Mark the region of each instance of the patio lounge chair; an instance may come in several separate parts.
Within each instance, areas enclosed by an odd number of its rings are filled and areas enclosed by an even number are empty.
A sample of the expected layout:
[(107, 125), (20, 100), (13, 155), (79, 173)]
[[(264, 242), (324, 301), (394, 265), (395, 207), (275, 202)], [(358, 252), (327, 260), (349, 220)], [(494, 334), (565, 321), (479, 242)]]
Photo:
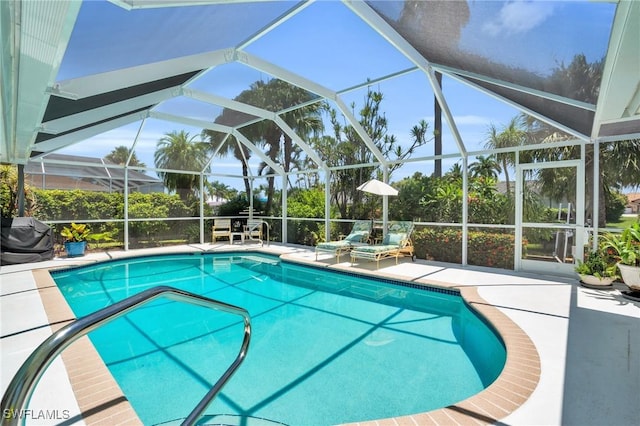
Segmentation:
[(317, 244), (315, 252), (316, 252), (316, 260), (317, 262), (319, 252), (330, 253), (336, 255), (336, 263), (339, 262), (341, 254), (349, 252), (355, 247), (366, 245), (371, 231), (371, 221), (367, 220), (357, 220), (354, 224), (349, 235), (348, 235), (341, 240), (325, 242)]
[(226, 237), (231, 242), (231, 219), (214, 219), (214, 223), (212, 227), (212, 242), (215, 243), (217, 238)]
[(397, 265), (399, 256), (411, 256), (413, 262), (414, 257), (414, 248), (410, 237), (414, 227), (413, 222), (409, 221), (398, 221), (394, 222), (390, 222), (388, 231), (381, 244), (357, 247), (350, 251), (352, 265), (356, 259), (362, 259), (375, 260), (378, 269), (379, 267), (379, 261), (391, 257), (395, 257)]

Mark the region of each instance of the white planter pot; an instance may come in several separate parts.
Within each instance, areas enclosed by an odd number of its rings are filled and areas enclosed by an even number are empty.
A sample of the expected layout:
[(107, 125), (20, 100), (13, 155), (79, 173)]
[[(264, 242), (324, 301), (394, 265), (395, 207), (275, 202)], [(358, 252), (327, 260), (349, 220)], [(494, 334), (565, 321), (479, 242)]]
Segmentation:
[(620, 271), (623, 280), (626, 285), (633, 290), (640, 291), (640, 267), (625, 265), (619, 263), (617, 266)]
[(579, 274), (581, 282), (588, 285), (595, 286), (611, 286), (615, 278), (611, 277), (599, 278), (592, 275)]

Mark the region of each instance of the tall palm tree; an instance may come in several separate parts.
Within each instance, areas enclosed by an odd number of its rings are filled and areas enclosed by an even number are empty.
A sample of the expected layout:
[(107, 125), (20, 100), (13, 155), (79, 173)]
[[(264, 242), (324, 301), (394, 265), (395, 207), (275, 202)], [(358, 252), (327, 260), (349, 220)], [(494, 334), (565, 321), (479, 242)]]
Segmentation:
[[(489, 127), (485, 144), (485, 148), (490, 149), (496, 149), (514, 147), (523, 145), (526, 137), (526, 133), (522, 128), (522, 118), (520, 115), (512, 118), (507, 126), (506, 126), (499, 132), (493, 123)], [(515, 165), (515, 157), (514, 153), (505, 152), (495, 153), (495, 158), (501, 164), (501, 169), (505, 176), (506, 188), (506, 195), (511, 198), (511, 187), (509, 175), (509, 167)]]
[[(425, 56), (438, 63), (456, 63), (455, 57), (468, 54), (458, 47), (462, 32), (469, 21), (471, 14), (467, 1), (403, 1), (398, 22), (400, 28), (410, 29), (407, 33), (413, 43)], [(442, 152), (442, 115), (441, 106), (434, 93), (434, 156), (439, 156)], [(436, 159), (434, 163), (434, 176), (442, 177), (442, 159)], [(442, 73), (435, 72), (435, 84), (442, 88)], [(438, 43), (431, 43), (432, 40), (438, 40)], [(448, 35), (442, 38), (443, 33)]]
[[(585, 219), (591, 219), (594, 204), (593, 193), (596, 184), (598, 191), (599, 209), (598, 214), (600, 227), (606, 227), (606, 196), (612, 189), (620, 189), (627, 186), (638, 186), (640, 179), (640, 139), (631, 139), (633, 140), (612, 142), (600, 145), (600, 172), (596, 178), (593, 173), (594, 158), (594, 145), (590, 144), (585, 147)], [(580, 158), (580, 146), (572, 146), (549, 149), (540, 149), (529, 152), (530, 156), (529, 161), (559, 161)], [(569, 136), (546, 124), (531, 119), (526, 125), (535, 129), (533, 133), (542, 138), (541, 142), (573, 139)], [(554, 182), (563, 180), (562, 172), (555, 171), (551, 168), (538, 176), (541, 181), (543, 188), (554, 188)], [(575, 178), (568, 183), (575, 186)]]
[(112, 163), (120, 165), (126, 165), (130, 155), (131, 158), (128, 164), (130, 166), (143, 167), (147, 166), (139, 160), (136, 155), (133, 149), (127, 147), (122, 145), (116, 147), (108, 154), (104, 158)]
[[(208, 161), (208, 154), (209, 144), (196, 140), (197, 135), (191, 136), (183, 130), (178, 132), (174, 131), (165, 134), (157, 143), (154, 158), (156, 168), (161, 169), (186, 170), (192, 171), (205, 172), (209, 172)], [(158, 171), (158, 176), (164, 181), (165, 185), (169, 191), (176, 191), (182, 200), (187, 200), (189, 196), (199, 191), (199, 176), (195, 174), (183, 174), (172, 172)]]
[(603, 160), (604, 170), (607, 175), (607, 180), (617, 182), (619, 186), (636, 188), (640, 187), (640, 139), (632, 139), (632, 140), (608, 143), (604, 145), (603, 149), (605, 154)]
[[(283, 114), (282, 118), (299, 136), (306, 140), (318, 137), (324, 129), (321, 112), (326, 109), (326, 104), (318, 102)], [(302, 155), (302, 151), (298, 146), (294, 144), (291, 138), (288, 134), (283, 134), (283, 168), (286, 173), (293, 171), (295, 169), (300, 169), (305, 165), (310, 166), (311, 164), (304, 159)]]
[[(275, 112), (281, 111), (314, 99), (314, 95), (298, 87), (277, 79), (273, 79), (267, 82), (256, 81), (246, 90), (238, 95), (234, 100)], [(268, 120), (261, 121), (239, 129), (254, 145), (265, 147), (265, 154), (275, 163), (280, 163), (285, 173), (289, 172), (297, 166), (294, 160), (300, 158), (301, 150), (293, 141), (274, 121)], [(311, 132), (318, 132), (322, 130), (321, 109), (321, 103), (316, 103), (286, 112), (282, 116), (283, 120), (304, 139)], [(266, 212), (271, 211), (275, 189), (274, 178), (270, 175), (267, 179), (267, 202), (265, 208)], [(264, 162), (259, 166), (258, 173), (263, 174), (272, 174), (273, 170)], [(222, 115), (235, 116), (243, 113), (232, 112), (225, 108)]]
[[(217, 152), (217, 156), (223, 158), (231, 155), (241, 163), (244, 187), (248, 198), (249, 196), (251, 188), (249, 178), (249, 160), (251, 157), (251, 151), (244, 145), (237, 141), (235, 137), (231, 135), (225, 140), (223, 134), (205, 128), (202, 133), (202, 138), (208, 142), (212, 152)], [(233, 112), (233, 110), (224, 110), (227, 111)]]
[[(624, 185), (624, 181), (630, 177), (640, 181), (640, 166), (637, 160), (626, 161), (630, 158), (635, 159), (640, 158), (640, 141), (636, 140), (611, 143), (601, 146), (600, 157), (600, 174), (595, 178), (593, 171), (594, 145), (588, 144), (585, 150), (586, 181), (585, 192), (585, 218), (590, 219), (594, 204), (593, 193), (597, 184), (599, 204), (599, 226), (606, 227), (606, 198), (605, 193), (611, 188)], [(603, 60), (588, 63), (584, 54), (577, 54), (569, 65), (562, 64), (556, 68), (550, 78), (551, 91), (562, 96), (593, 104), (597, 102), (604, 64)], [(571, 138), (548, 125), (529, 118), (525, 123), (527, 132), (535, 137), (537, 141), (570, 139)], [(543, 150), (531, 151), (532, 160), (542, 160), (550, 157), (555, 160), (579, 158), (579, 147), (569, 147), (564, 149)]]
[[(273, 111), (280, 111), (313, 100), (314, 96), (305, 90), (280, 80), (274, 79), (260, 86), (256, 85), (257, 91), (253, 95), (258, 95), (263, 107)], [(302, 154), (301, 148), (295, 144), (290, 136), (273, 123), (268, 123), (269, 127), (263, 130), (266, 153), (272, 161), (281, 163), (284, 172), (289, 173), (300, 165), (294, 159), (299, 159)], [(317, 136), (323, 129), (321, 115), (323, 104), (319, 102), (294, 109), (282, 114), (282, 119), (303, 139), (307, 139), (313, 135)], [(273, 178), (268, 178), (267, 201), (266, 210), (270, 211), (274, 191)], [(262, 163), (261, 171), (273, 172)]]

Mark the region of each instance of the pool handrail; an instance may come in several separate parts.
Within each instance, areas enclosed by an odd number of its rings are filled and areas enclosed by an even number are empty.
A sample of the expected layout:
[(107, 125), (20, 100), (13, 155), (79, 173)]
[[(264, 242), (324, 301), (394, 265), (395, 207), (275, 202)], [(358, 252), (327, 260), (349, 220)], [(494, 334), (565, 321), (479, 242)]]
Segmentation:
[(27, 419), (23, 414), (41, 377), (56, 357), (73, 342), (109, 322), (128, 313), (153, 300), (163, 297), (179, 302), (184, 302), (224, 312), (242, 316), (244, 323), (244, 336), (240, 350), (234, 361), (186, 418), (181, 425), (192, 425), (197, 421), (218, 393), (235, 372), (246, 356), (251, 336), (250, 317), (246, 309), (168, 286), (157, 286), (143, 291), (74, 321), (55, 332), (33, 351), (14, 376), (2, 398), (1, 407), (0, 425), (18, 425), (21, 417), (23, 425)]
[[(250, 218), (247, 221), (244, 232), (245, 238), (247, 237), (251, 240), (260, 242), (260, 245), (263, 246), (265, 242), (260, 238), (254, 238), (254, 233), (258, 227), (263, 227), (261, 226), (266, 225), (267, 231), (267, 236), (266, 240), (269, 245), (269, 237), (270, 227), (269, 223), (261, 219), (255, 219)], [(261, 230), (259, 234), (262, 234)]]

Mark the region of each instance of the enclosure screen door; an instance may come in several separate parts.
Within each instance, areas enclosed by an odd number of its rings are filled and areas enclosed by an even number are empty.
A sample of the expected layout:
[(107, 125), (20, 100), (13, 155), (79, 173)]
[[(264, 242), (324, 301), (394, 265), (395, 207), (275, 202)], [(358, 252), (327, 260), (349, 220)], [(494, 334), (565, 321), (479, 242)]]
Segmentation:
[(517, 166), (516, 181), (516, 270), (566, 275), (574, 275), (574, 269), (577, 258), (582, 261), (584, 246), (587, 242), (584, 232), (584, 168), (580, 160), (524, 164)]

